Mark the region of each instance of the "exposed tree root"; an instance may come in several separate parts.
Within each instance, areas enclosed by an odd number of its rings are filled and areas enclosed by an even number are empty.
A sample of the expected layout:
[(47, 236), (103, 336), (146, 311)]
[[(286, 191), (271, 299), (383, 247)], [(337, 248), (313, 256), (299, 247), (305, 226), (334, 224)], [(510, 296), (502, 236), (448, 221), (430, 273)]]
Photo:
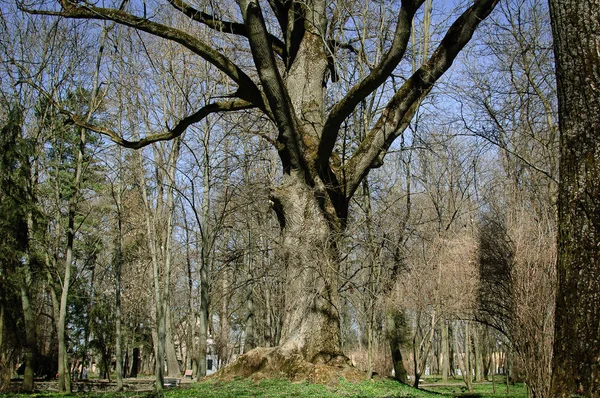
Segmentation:
[(221, 381), (228, 381), (239, 377), (248, 378), (256, 381), (266, 379), (285, 378), (294, 382), (305, 381), (320, 384), (337, 384), (341, 378), (351, 382), (363, 381), (366, 377), (366, 373), (359, 370), (350, 365), (347, 357), (340, 355), (319, 354), (311, 362), (307, 361), (300, 352), (285, 350), (279, 347), (272, 348), (256, 348), (241, 356), (233, 363), (225, 367), (209, 377)]

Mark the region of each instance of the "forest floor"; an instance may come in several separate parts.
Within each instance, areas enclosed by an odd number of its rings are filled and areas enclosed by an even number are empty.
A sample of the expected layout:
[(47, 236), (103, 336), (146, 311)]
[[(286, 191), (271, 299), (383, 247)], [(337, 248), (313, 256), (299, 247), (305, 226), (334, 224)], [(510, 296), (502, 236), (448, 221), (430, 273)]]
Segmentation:
[[(493, 392), (493, 384), (489, 382), (481, 383), (474, 383), (474, 391), (469, 394), (461, 380), (452, 380), (444, 383), (425, 380), (420, 390), (401, 384), (389, 379), (382, 379), (352, 383), (342, 380), (335, 384), (326, 385), (303, 382), (292, 382), (283, 379), (254, 381), (247, 379), (236, 379), (229, 381), (221, 381), (207, 380), (202, 382), (181, 384), (180, 386), (166, 389), (165, 394), (166, 398), (179, 398), (202, 397), (212, 398), (241, 397), (320, 397), (374, 397), (381, 398), (404, 397), (426, 398), (451, 397), (470, 397), (493, 398), (507, 397), (524, 398), (528, 396), (525, 386), (521, 384), (510, 385), (508, 391), (506, 385), (496, 383), (496, 393)], [(48, 391), (31, 394), (0, 394), (0, 397), (19, 397), (23, 398), (54, 397), (66, 397), (64, 396), (103, 398), (113, 397), (118, 398), (134, 398), (153, 397), (152, 393), (137, 391), (118, 393), (112, 392), (76, 393), (67, 395)]]

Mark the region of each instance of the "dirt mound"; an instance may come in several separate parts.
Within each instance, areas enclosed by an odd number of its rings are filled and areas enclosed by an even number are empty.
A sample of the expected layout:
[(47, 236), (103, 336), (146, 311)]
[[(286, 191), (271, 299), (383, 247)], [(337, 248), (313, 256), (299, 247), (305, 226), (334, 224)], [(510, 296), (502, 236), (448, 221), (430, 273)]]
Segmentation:
[(312, 383), (334, 385), (342, 378), (351, 382), (358, 382), (366, 379), (366, 374), (349, 365), (348, 357), (338, 355), (322, 355), (317, 357), (313, 363), (306, 361), (298, 351), (286, 351), (277, 346), (273, 348), (256, 348), (241, 356), (233, 363), (227, 366), (209, 377), (214, 380), (228, 381), (241, 377), (257, 381), (266, 379), (285, 378), (294, 382), (307, 381)]

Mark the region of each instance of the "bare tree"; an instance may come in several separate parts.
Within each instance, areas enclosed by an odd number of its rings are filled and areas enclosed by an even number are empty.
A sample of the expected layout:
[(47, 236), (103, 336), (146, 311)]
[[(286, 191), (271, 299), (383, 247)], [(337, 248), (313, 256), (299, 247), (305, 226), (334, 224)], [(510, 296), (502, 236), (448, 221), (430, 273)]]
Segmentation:
[[(307, 361), (333, 363), (343, 360), (339, 328), (337, 281), (339, 262), (338, 240), (346, 226), (349, 201), (371, 169), (377, 167), (396, 138), (402, 135), (420, 103), (469, 41), (479, 23), (489, 15), (499, 0), (479, 0), (470, 5), (452, 24), (429, 58), (392, 93), (377, 119), (354, 152), (345, 158), (336, 154), (343, 124), (365, 98), (388, 82), (405, 54), (410, 38), (412, 19), (425, 0), (403, 0), (395, 13), (397, 18), (391, 44), (367, 76), (354, 82), (335, 104), (326, 104), (328, 77), (336, 81), (335, 63), (341, 53), (346, 52), (349, 58), (371, 55), (348, 44), (329, 40), (328, 33), (338, 28), (330, 10), (343, 10), (341, 3), (328, 4), (322, 0), (305, 3), (269, 1), (270, 11), (264, 10), (257, 1), (239, 1), (239, 11), (244, 23), (217, 19), (214, 14), (224, 15), (217, 9), (199, 10), (182, 0), (172, 0), (167, 2), (179, 15), (187, 17), (193, 26), (214, 29), (224, 36), (237, 35), (252, 55), (254, 67), (245, 69), (233, 62), (227, 54), (188, 31), (175, 28), (160, 18), (160, 4), (148, 4), (139, 9), (126, 1), (111, 8), (61, 0), (47, 8), (34, 8), (20, 2), (22, 8), (31, 13), (70, 18), (111, 20), (139, 31), (174, 41), (215, 66), (233, 82), (235, 89), (227, 95), (236, 99), (203, 103), (194, 113), (184, 116), (165, 132), (152, 133), (138, 140), (123, 135), (119, 132), (89, 123), (79, 115), (71, 114), (71, 120), (77, 125), (106, 135), (119, 144), (137, 149), (150, 143), (180, 136), (187, 127), (213, 113), (254, 108), (266, 115), (276, 126), (277, 137), (266, 137), (278, 150), (283, 172), (282, 184), (272, 191), (272, 201), (284, 234), (284, 250), (287, 264), (286, 311), (281, 348), (282, 352), (298, 351)], [(274, 26), (281, 35), (268, 32), (267, 25)]]

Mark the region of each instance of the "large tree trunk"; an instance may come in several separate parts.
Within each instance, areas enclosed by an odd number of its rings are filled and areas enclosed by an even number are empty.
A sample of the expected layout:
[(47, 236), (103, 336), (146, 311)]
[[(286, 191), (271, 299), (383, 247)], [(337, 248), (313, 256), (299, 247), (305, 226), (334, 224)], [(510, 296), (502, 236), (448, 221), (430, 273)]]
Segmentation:
[(551, 394), (555, 397), (579, 396), (600, 397), (600, 182), (600, 62), (600, 0), (550, 0), (550, 5), (556, 63), (559, 108), (560, 148), (561, 156), (558, 207), (558, 259), (557, 263), (558, 285), (555, 318), (555, 337)]
[(286, 277), (285, 304), (286, 310), (281, 339), (281, 347), (284, 351), (293, 350), (300, 352), (305, 359), (314, 363), (325, 363), (341, 359), (346, 360), (341, 351), (340, 319), (339, 314), (338, 279), (339, 262), (336, 242), (339, 236), (331, 227), (322, 208), (314, 194), (314, 190), (308, 187), (301, 176), (292, 174), (284, 177), (283, 185), (273, 191), (273, 201), (282, 227), (285, 256)]

